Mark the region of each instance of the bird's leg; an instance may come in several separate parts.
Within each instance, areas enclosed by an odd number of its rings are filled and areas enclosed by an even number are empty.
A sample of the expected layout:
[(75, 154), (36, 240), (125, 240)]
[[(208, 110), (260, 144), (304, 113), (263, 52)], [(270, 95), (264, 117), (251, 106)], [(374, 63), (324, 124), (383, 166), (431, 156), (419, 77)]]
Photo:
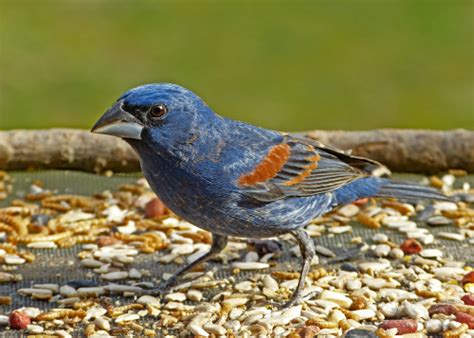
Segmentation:
[(180, 269), (174, 274), (168, 280), (164, 282), (156, 289), (151, 290), (151, 293), (156, 294), (160, 294), (167, 290), (175, 285), (180, 275), (185, 273), (191, 270), (200, 264), (204, 263), (210, 259), (218, 255), (226, 246), (228, 242), (228, 237), (221, 235), (213, 234), (212, 237), (213, 238), (212, 245), (209, 252), (196, 259), (196, 260)]
[(313, 240), (309, 236), (304, 229), (300, 228), (292, 232), (293, 236), (295, 237), (298, 242), (303, 260), (303, 262), (297, 287), (293, 294), (291, 298), (285, 305), (285, 307), (289, 307), (299, 302), (304, 288), (307, 275), (310, 269), (311, 263), (315, 255), (315, 250)]

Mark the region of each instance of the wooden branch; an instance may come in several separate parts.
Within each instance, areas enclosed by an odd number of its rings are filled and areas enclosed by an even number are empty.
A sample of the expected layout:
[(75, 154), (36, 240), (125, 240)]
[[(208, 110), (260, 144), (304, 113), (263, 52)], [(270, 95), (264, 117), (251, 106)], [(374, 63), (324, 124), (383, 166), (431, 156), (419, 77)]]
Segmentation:
[(370, 131), (311, 131), (307, 135), (324, 143), (331, 144), (341, 149), (352, 149), (352, 154), (373, 159), (387, 165), (393, 172), (436, 173), (450, 169), (462, 169), (468, 172), (474, 172), (474, 131), (460, 129), (448, 131), (409, 130), (393, 129), (383, 129)]
[(51, 129), (49, 130), (16, 130), (0, 132), (0, 169), (7, 170), (46, 169), (75, 169), (84, 171), (101, 172), (109, 169), (118, 172), (127, 172), (140, 170), (137, 156), (126, 142), (114, 137), (94, 134), (84, 130), (66, 129)]
[[(393, 172), (435, 173), (451, 169), (463, 169), (469, 172), (474, 172), (474, 131), (464, 130), (442, 131), (384, 129), (386, 130), (360, 131), (314, 131), (303, 134), (345, 150), (352, 149), (353, 154), (368, 157), (386, 164)], [(123, 141), (114, 137), (92, 134), (88, 131), (69, 129), (52, 129), (50, 130), (22, 130), (0, 131), (0, 169), (7, 170), (48, 169), (71, 169), (95, 172), (110, 170), (117, 172), (139, 171), (139, 163), (134, 151)]]

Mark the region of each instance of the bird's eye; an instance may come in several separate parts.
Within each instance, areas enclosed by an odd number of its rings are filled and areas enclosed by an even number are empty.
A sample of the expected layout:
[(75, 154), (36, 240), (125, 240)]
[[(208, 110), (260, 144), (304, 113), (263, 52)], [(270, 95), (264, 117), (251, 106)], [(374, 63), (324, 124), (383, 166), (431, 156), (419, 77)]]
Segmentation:
[(151, 118), (156, 119), (160, 118), (168, 112), (166, 111), (168, 111), (166, 106), (162, 104), (158, 104), (151, 107), (149, 111), (149, 114)]

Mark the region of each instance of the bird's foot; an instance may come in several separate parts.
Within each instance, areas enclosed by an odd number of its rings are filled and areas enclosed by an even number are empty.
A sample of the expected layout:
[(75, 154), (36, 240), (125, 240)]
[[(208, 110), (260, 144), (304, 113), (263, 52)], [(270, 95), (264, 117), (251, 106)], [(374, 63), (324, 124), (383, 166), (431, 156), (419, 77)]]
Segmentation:
[(166, 292), (166, 290), (164, 290), (160, 287), (156, 287), (156, 288), (146, 290), (145, 289), (143, 293), (147, 295), (155, 296), (163, 296)]
[(157, 287), (146, 290), (144, 290), (144, 294), (146, 294), (154, 296), (162, 296), (172, 290), (172, 289), (175, 285), (177, 281), (176, 277), (172, 276), (171, 278), (165, 281), (161, 281)]
[(276, 308), (276, 310), (284, 310), (289, 308), (293, 306), (298, 304), (301, 300), (300, 298), (296, 299), (297, 298), (293, 298), (289, 300), (285, 302), (286, 301), (279, 301), (275, 300), (269, 301), (268, 305), (272, 306)]

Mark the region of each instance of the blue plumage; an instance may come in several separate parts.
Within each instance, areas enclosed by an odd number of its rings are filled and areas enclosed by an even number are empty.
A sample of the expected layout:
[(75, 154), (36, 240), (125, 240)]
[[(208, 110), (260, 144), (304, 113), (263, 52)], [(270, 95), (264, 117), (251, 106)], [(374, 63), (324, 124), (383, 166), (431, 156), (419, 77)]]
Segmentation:
[[(278, 132), (264, 129), (222, 117), (214, 113), (197, 95), (182, 87), (172, 84), (151, 84), (135, 88), (122, 95), (115, 104), (96, 124), (92, 131), (123, 137), (139, 155), (144, 174), (154, 191), (170, 209), (180, 216), (196, 225), (213, 233), (214, 243), (210, 253), (190, 266), (205, 261), (220, 252), (227, 242), (227, 236), (254, 237), (269, 237), (290, 232), (296, 237), (302, 248), (304, 262), (299, 285), (293, 297), (292, 302), (297, 300), (304, 285), (304, 276), (314, 255), (313, 242), (301, 228), (313, 219), (338, 205), (348, 203), (364, 197), (377, 196), (398, 196), (406, 198), (444, 198), (433, 189), (404, 183), (396, 183), (371, 175), (374, 171), (383, 168), (378, 162), (353, 156), (310, 139), (300, 139)], [(179, 272), (187, 271), (191, 267), (186, 267)]]

